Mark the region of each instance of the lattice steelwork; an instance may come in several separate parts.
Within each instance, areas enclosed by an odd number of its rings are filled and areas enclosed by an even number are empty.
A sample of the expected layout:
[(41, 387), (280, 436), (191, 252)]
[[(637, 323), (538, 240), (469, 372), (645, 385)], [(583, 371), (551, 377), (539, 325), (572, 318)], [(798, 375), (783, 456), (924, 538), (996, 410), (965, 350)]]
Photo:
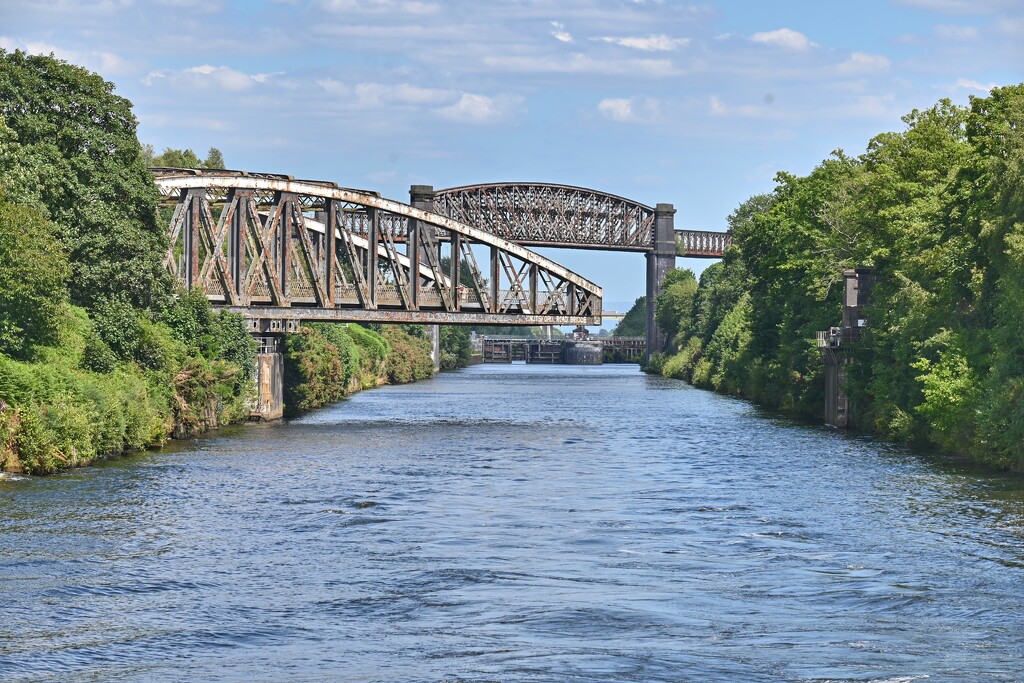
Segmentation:
[(731, 243), (731, 234), (711, 231), (683, 230), (676, 230), (677, 253), (682, 256), (699, 257), (721, 257), (726, 249)]
[(501, 183), (450, 188), (437, 191), (434, 197), (434, 211), (467, 224), (476, 226), (504, 239), (525, 245), (634, 251), (650, 251), (653, 247), (654, 209), (626, 199), (584, 188), (540, 183), (526, 184)]
[[(296, 180), (288, 176), (237, 172), (152, 168), (168, 208), (170, 244), (164, 265), (187, 288), (200, 288), (214, 304), (236, 310), (255, 320), (317, 320), (434, 323), (554, 325), (600, 325), (602, 288), (522, 246), (450, 218), (380, 197), (377, 193), (342, 188), (330, 182)], [(484, 272), (477, 263), (479, 253), (486, 253)]]

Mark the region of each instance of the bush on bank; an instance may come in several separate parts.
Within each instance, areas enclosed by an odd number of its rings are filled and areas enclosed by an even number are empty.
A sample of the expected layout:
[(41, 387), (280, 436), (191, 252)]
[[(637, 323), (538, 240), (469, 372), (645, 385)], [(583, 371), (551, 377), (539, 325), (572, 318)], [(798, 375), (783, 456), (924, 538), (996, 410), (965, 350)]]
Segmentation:
[(878, 275), (863, 340), (848, 351), (856, 361), (847, 368), (845, 391), (854, 403), (859, 426), (885, 437), (931, 446), (1005, 468), (1024, 470), (1024, 184), (1024, 85), (993, 89), (989, 97), (971, 99), (969, 108), (945, 102), (905, 116), (906, 130), (876, 136), (859, 158), (838, 151), (803, 178), (780, 172), (774, 192), (746, 200), (728, 219), (734, 242), (722, 261), (706, 269), (688, 306), (659, 301), (658, 311), (675, 311), (674, 329), (679, 330), (666, 357), (652, 361), (652, 370), (718, 391), (745, 396), (767, 406), (811, 417), (821, 417), (823, 406), (823, 368), (814, 333), (840, 323), (844, 270), (867, 265)]
[(433, 373), (430, 341), (425, 337), (422, 327), (409, 325), (382, 325), (379, 332), (357, 324), (315, 323), (304, 326), (299, 332), (285, 336), (285, 369), (284, 395), (286, 415), (290, 417), (341, 399), (359, 389), (374, 387), (384, 383), (407, 383), (432, 377)]
[[(191, 435), (245, 417), (252, 394), (252, 369), (256, 350), (240, 318), (199, 308), (194, 297), (183, 295), (168, 308), (168, 313), (195, 324), (209, 344), (205, 349), (171, 325), (150, 318), (128, 307), (94, 321), (83, 308), (64, 306), (55, 343), (36, 348), (22, 361), (0, 353), (0, 470), (45, 474), (164, 442), (167, 438)], [(199, 320), (181, 312), (187, 308), (204, 311)], [(225, 347), (233, 349), (233, 361), (218, 356)], [(111, 318), (122, 324), (119, 328), (110, 327)]]

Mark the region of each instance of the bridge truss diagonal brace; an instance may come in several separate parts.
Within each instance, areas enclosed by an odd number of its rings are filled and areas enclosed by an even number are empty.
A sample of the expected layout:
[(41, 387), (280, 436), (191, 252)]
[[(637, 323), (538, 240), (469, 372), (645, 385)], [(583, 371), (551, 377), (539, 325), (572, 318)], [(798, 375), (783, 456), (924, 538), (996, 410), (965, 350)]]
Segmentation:
[[(274, 319), (310, 319), (430, 322), (453, 324), (599, 325), (601, 288), (543, 256), (477, 228), (430, 211), (328, 183), (226, 171), (211, 172), (162, 169), (156, 180), (163, 196), (177, 200), (169, 231), (172, 241), (164, 262), (185, 285), (203, 289), (212, 303), (252, 312), (272, 307)], [(473, 249), (484, 249), (490, 253), (489, 278), (477, 267)], [(450, 253), (451, 266), (442, 268), (442, 254)], [(214, 224), (213, 209), (219, 209), (221, 219)], [(402, 235), (406, 254), (397, 248)]]

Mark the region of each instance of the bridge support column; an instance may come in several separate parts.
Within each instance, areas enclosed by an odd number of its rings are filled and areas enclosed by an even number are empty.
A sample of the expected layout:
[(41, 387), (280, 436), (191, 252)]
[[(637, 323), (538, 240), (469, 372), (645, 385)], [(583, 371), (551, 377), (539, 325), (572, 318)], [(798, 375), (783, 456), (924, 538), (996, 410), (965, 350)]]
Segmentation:
[[(418, 309), (419, 285), (419, 277), (418, 270), (419, 264), (423, 257), (421, 250), (437, 245), (438, 251), (427, 263), (440, 262), (440, 247), (432, 226), (421, 224), (414, 220), (410, 220), (409, 250), (410, 264), (410, 277), (413, 299)], [(435, 193), (432, 185), (411, 185), (410, 190), (410, 206), (434, 213), (434, 199)], [(438, 325), (426, 325), (426, 331), (431, 343), (435, 374), (440, 371), (440, 333)], [(423, 234), (429, 230), (431, 234)]]
[(283, 393), (284, 375), (284, 358), (282, 346), (283, 335), (254, 335), (259, 347), (256, 363), (255, 372), (257, 395), (250, 412), (250, 419), (268, 421), (282, 418), (284, 409)]
[(282, 418), (284, 413), (284, 353), (283, 342), (285, 332), (298, 332), (300, 322), (296, 319), (289, 320), (249, 318), (247, 322), (248, 330), (258, 344), (255, 372), (257, 395), (250, 408), (250, 420), (274, 420)]
[(674, 267), (677, 250), (675, 238), (674, 221), (675, 210), (672, 204), (658, 203), (655, 209), (654, 240), (654, 250), (646, 254), (647, 262), (646, 305), (647, 323), (645, 364), (649, 363), (652, 355), (664, 350), (666, 343), (665, 335), (660, 329), (655, 319), (655, 310), (656, 300), (661, 291), (661, 286), (667, 272)]

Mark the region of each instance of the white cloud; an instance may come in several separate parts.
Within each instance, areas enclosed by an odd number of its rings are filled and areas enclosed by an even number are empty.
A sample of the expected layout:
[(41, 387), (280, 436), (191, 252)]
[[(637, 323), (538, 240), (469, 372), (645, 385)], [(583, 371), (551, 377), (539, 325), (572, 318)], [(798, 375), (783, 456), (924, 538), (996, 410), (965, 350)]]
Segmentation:
[(441, 118), (456, 122), (476, 124), (484, 124), (497, 122), (506, 119), (521, 102), (521, 98), (516, 97), (492, 98), (487, 96), (468, 93), (463, 93), (458, 101), (451, 105), (437, 110), (438, 114)]
[(1020, 9), (1019, 0), (898, 0), (902, 4), (944, 14), (958, 14), (962, 15), (973, 14), (991, 14), (1006, 10)]
[(996, 22), (998, 28), (1001, 33), (1014, 39), (1024, 40), (1024, 18), (1017, 18), (1003, 17)]
[(397, 104), (420, 105), (436, 105), (451, 101), (458, 95), (455, 91), (443, 89), (433, 89), (407, 84), (397, 84), (364, 83), (356, 86), (355, 90), (358, 106), (372, 107)]
[(72, 64), (78, 65), (97, 72), (107, 78), (129, 75), (137, 71), (137, 65), (117, 54), (104, 51), (85, 51), (69, 50), (59, 46), (40, 41), (27, 41), (8, 36), (0, 36), (0, 47), (10, 51), (18, 49), (33, 55), (53, 55)]
[(334, 79), (323, 79), (315, 81), (317, 85), (330, 94), (346, 96), (351, 93), (351, 89), (343, 83)]
[(154, 0), (156, 4), (179, 9), (185, 9), (202, 13), (213, 13), (220, 10), (222, 3), (208, 0)]
[(784, 114), (773, 109), (771, 105), (775, 99), (771, 97), (766, 97), (765, 104), (760, 106), (750, 105), (727, 105), (718, 95), (711, 95), (709, 100), (710, 114), (715, 117), (736, 117), (760, 119), (780, 119), (785, 118)]
[(833, 109), (833, 115), (857, 119), (889, 119), (898, 115), (895, 95), (890, 94), (882, 95), (859, 95), (852, 103), (839, 105)]
[(806, 35), (788, 28), (781, 28), (774, 31), (756, 33), (751, 36), (751, 40), (758, 43), (800, 51), (816, 46)]
[(690, 38), (672, 38), (664, 34), (642, 37), (620, 37), (606, 36), (594, 39), (630, 48), (648, 52), (663, 51), (673, 51), (680, 47), (684, 47), (690, 43)]
[(891, 63), (889, 59), (881, 55), (874, 55), (858, 52), (854, 52), (849, 59), (838, 65), (837, 69), (841, 74), (848, 75), (858, 75), (887, 72), (891, 67)]
[(960, 78), (955, 82), (955, 88), (980, 91), (987, 94), (999, 84), (994, 83), (983, 84), (975, 80), (970, 79)]
[(515, 72), (613, 75), (660, 77), (676, 75), (678, 71), (669, 59), (602, 60), (593, 58), (581, 53), (575, 53), (567, 57), (560, 56), (542, 57), (516, 56), (490, 56), (483, 59), (484, 66)]
[(560, 42), (569, 43), (573, 43), (573, 36), (565, 30), (565, 26), (559, 22), (553, 21), (549, 23), (554, 29), (550, 34)]
[(604, 117), (613, 121), (625, 123), (636, 123), (651, 122), (657, 120), (660, 115), (660, 105), (658, 101), (650, 98), (609, 98), (598, 102), (597, 109)]
[(178, 71), (166, 70), (151, 71), (142, 81), (144, 85), (152, 85), (159, 79), (167, 79), (173, 86), (191, 89), (219, 88), (225, 90), (238, 92), (250, 89), (255, 85), (265, 83), (272, 74), (261, 73), (253, 74), (247, 74), (225, 66), (216, 66), (205, 64)]
[(406, 0), (402, 1), (388, 0), (324, 0), (319, 5), (324, 9), (330, 12), (348, 14), (379, 14), (399, 12), (414, 15), (428, 15), (438, 13), (441, 9), (439, 4), (431, 2), (426, 2), (419, 0)]
[(213, 66), (207, 64), (186, 69), (181, 72), (187, 81), (199, 86), (207, 86), (211, 85), (233, 91), (245, 90), (251, 87), (256, 83), (263, 83), (266, 79), (266, 74), (260, 74), (250, 75), (225, 66)]

